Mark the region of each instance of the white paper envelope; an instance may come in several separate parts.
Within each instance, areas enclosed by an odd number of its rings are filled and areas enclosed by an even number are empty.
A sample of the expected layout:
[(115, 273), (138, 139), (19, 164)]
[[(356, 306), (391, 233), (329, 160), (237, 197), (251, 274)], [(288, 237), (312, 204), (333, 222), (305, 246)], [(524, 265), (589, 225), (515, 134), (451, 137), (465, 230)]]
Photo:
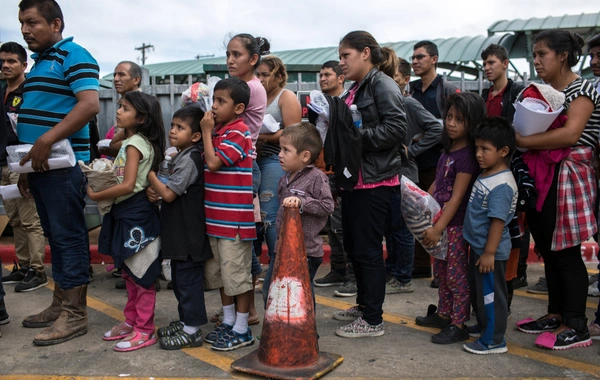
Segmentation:
[(22, 198), (22, 196), (18, 188), (18, 185), (14, 184), (15, 185), (0, 186), (0, 192), (2, 196), (3, 200), (8, 200), (13, 199)]
[[(547, 131), (550, 126), (562, 111), (563, 111), (564, 107), (552, 112), (541, 112), (528, 109), (519, 102), (515, 102), (516, 111), (514, 117), (513, 125), (516, 131), (523, 136), (529, 136)], [(524, 148), (517, 148), (523, 152), (528, 150)]]

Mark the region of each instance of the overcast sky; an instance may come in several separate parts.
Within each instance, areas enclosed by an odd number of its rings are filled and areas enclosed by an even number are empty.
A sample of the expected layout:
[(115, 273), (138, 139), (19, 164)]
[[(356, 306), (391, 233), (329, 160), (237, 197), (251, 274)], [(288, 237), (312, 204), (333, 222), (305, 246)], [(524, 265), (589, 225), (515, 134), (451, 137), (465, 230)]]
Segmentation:
[[(272, 52), (284, 50), (330, 46), (336, 46), (343, 35), (352, 30), (362, 29), (371, 32), (380, 43), (411, 40), (486, 35), (488, 27), (495, 21), (508, 19), (571, 15), (599, 12), (598, 2), (590, 0), (464, 0), (453, 2), (446, 0), (412, 1), (374, 0), (314, 0), (292, 1), (222, 0), (218, 1), (162, 0), (58, 0), (65, 17), (64, 37), (74, 36), (76, 42), (88, 49), (99, 62), (102, 75), (109, 74), (120, 60), (136, 60), (141, 54), (133, 49), (143, 43), (151, 43), (156, 49), (148, 54), (147, 64), (192, 59), (197, 55), (214, 54), (221, 57), (225, 52), (224, 43), (227, 35), (244, 32), (269, 38)], [(14, 41), (24, 44), (18, 20), (18, 0), (0, 0), (0, 42)], [(452, 2), (461, 6), (449, 6)]]

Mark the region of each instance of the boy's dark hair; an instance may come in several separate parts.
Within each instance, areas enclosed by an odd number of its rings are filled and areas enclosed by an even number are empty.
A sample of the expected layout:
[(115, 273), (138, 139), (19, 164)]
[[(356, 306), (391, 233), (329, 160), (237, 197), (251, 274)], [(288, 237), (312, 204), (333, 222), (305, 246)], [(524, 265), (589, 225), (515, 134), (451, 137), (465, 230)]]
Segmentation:
[(143, 122), (135, 128), (134, 133), (139, 133), (152, 145), (154, 152), (154, 159), (152, 165), (152, 170), (157, 171), (160, 164), (163, 161), (166, 142), (166, 137), (160, 104), (157, 98), (139, 91), (136, 90), (125, 93), (124, 99), (131, 104), (136, 111), (137, 118), (143, 118)]
[(141, 68), (137, 63), (130, 61), (120, 61), (117, 66), (123, 64), (129, 64), (129, 74), (131, 78), (140, 78), (140, 81), (137, 87), (141, 87), (143, 77), (142, 76), (142, 72)]
[(404, 59), (399, 57), (399, 62), (398, 69), (403, 78), (404, 77), (411, 76), (411, 64), (407, 61)]
[(497, 44), (490, 44), (487, 48), (482, 51), (481, 56), (482, 60), (487, 60), (488, 56), (493, 55), (500, 59), (500, 61), (504, 62), (504, 61), (509, 59), (509, 55), (507, 50), (504, 46)]
[(446, 153), (449, 153), (453, 142), (448, 135), (446, 128), (446, 117), (451, 107), (454, 107), (459, 116), (462, 118), (464, 124), (464, 128), (467, 140), (470, 144), (472, 141), (472, 131), (481, 121), (486, 115), (486, 104), (482, 97), (476, 94), (469, 92), (463, 92), (459, 93), (453, 93), (448, 97), (443, 115), (444, 127), (442, 130), (442, 144)]
[(18, 58), (21, 63), (26, 63), (27, 61), (27, 53), (24, 47), (19, 44), (15, 42), (6, 42), (0, 46), (0, 52), (13, 54), (17, 55)]
[(505, 163), (510, 166), (511, 159), (516, 147), (516, 136), (515, 131), (511, 123), (507, 120), (501, 117), (485, 117), (481, 122), (471, 133), (473, 140), (478, 139), (490, 142), (496, 149), (501, 149), (505, 146), (509, 148), (509, 153), (505, 158)]
[(439, 58), (439, 53), (437, 45), (431, 41), (427, 40), (422, 40), (414, 45), (413, 50), (415, 50), (422, 47), (426, 50), (429, 55), (434, 56), (438, 56)]
[(310, 152), (310, 160), (309, 164), (313, 164), (319, 156), (323, 146), (323, 143), (320, 135), (316, 127), (309, 122), (304, 122), (306, 121), (291, 125), (283, 129), (281, 136), (289, 140), (290, 144), (296, 149), (298, 153), (305, 151)]
[(62, 33), (65, 25), (62, 11), (59, 5), (56, 1), (52, 0), (22, 0), (19, 4), (19, 8), (21, 12), (23, 12), (31, 8), (36, 8), (38, 11), (47, 22), (50, 25), (55, 19), (59, 19), (61, 22), (61, 26), (58, 32)]
[(204, 116), (205, 113), (200, 107), (197, 103), (194, 103), (183, 107), (176, 111), (173, 115), (173, 119), (177, 118), (189, 124), (192, 130), (192, 133), (200, 132), (200, 122)]
[(600, 47), (600, 34), (598, 34), (594, 36), (588, 41), (587, 46), (588, 52), (592, 49), (598, 47)]
[(234, 77), (229, 78), (223, 79), (218, 81), (215, 86), (214, 91), (220, 90), (224, 90), (228, 92), (234, 103), (234, 104), (238, 104), (242, 103), (246, 108), (250, 100), (250, 89), (247, 83), (241, 79)]
[(340, 75), (343, 75), (343, 73), (342, 69), (339, 64), (339, 61), (335, 60), (331, 60), (322, 64), (321, 69), (331, 68), (336, 74), (339, 78)]

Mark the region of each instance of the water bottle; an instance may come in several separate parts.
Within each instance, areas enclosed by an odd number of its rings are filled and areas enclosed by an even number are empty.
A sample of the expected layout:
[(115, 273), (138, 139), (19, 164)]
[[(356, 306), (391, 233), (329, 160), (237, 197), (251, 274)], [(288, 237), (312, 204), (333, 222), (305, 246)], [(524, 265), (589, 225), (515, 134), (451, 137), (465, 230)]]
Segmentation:
[(169, 169), (169, 164), (171, 160), (171, 156), (167, 155), (160, 165), (159, 168), (157, 175), (158, 178), (162, 183), (167, 184), (169, 179), (170, 174)]
[(360, 112), (358, 110), (356, 105), (354, 104), (350, 106), (350, 110), (352, 117), (354, 126), (358, 128), (361, 128), (362, 126), (362, 116)]

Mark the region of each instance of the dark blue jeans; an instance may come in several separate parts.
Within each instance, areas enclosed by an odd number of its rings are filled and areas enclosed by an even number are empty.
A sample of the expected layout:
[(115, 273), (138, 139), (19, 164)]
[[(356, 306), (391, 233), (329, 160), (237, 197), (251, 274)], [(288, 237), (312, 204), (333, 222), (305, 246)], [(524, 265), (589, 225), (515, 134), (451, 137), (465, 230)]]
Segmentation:
[(179, 319), (188, 326), (198, 326), (206, 324), (208, 321), (206, 313), (204, 291), (204, 262), (194, 262), (189, 256), (187, 260), (171, 260), (172, 280), (173, 288), (175, 296), (178, 302), (178, 309)]
[(415, 240), (408, 228), (401, 213), (401, 192), (398, 190), (393, 193), (390, 204), (390, 210), (386, 222), (386, 228), (385, 235), (386, 241), (387, 257), (385, 262), (386, 266), (386, 272), (391, 275), (403, 284), (409, 283), (412, 279), (412, 271), (414, 258)]
[(381, 186), (377, 188), (348, 191), (342, 191), (342, 217), (344, 236), (344, 247), (352, 264), (357, 283), (357, 304), (362, 308), (364, 321), (372, 325), (382, 324), (382, 306), (385, 296), (385, 267), (382, 244), (386, 220), (390, 207), (390, 201), (394, 192), (398, 191), (398, 187)]
[(52, 260), (52, 273), (55, 283), (63, 290), (71, 289), (89, 283), (89, 257), (88, 234), (84, 211), (87, 180), (77, 164), (74, 168), (50, 170), (42, 173), (28, 173), (28, 179), (30, 190), (34, 198), (44, 233), (50, 244)]

